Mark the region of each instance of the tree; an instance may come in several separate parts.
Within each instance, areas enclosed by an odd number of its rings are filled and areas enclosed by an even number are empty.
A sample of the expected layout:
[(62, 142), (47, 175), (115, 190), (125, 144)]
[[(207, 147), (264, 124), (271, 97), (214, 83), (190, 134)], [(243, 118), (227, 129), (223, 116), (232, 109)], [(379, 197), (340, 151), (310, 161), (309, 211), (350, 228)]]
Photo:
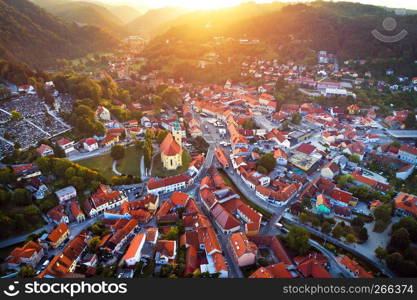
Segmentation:
[(12, 195), (12, 202), (16, 205), (23, 206), (28, 205), (32, 203), (31, 198), (32, 200), (32, 197), (29, 191), (25, 189), (20, 188), (16, 188), (18, 189), (15, 189)]
[(385, 222), (387, 222), (391, 220), (392, 214), (392, 206), (389, 204), (385, 204), (375, 208), (374, 213), (375, 219), (377, 220), (381, 220)]
[(270, 172), (274, 169), (276, 165), (276, 161), (274, 157), (273, 153), (267, 153), (263, 155), (262, 155), (260, 159), (257, 162), (257, 166), (261, 166), (265, 168), (268, 172)]
[(416, 128), (417, 123), (416, 120), (415, 113), (409, 113), (407, 116), (406, 120), (404, 122), (406, 129), (412, 129)]
[(302, 206), (305, 208), (311, 209), (312, 207), (311, 199), (306, 197), (305, 196), (302, 200)]
[(385, 248), (381, 247), (377, 247), (375, 250), (375, 255), (380, 259), (385, 259), (388, 254)]
[(355, 236), (351, 233), (350, 233), (346, 235), (346, 242), (350, 244), (356, 241), (356, 240)]
[(22, 278), (33, 278), (35, 276), (35, 272), (32, 267), (26, 266), (22, 266), (19, 271), (17, 275), (17, 277)]
[(401, 251), (407, 249), (410, 245), (410, 240), (408, 231), (404, 228), (400, 228), (398, 229), (392, 233), (391, 238), (389, 245), (396, 249)]
[(158, 144), (161, 144), (165, 138), (169, 133), (167, 130), (159, 130), (157, 134), (156, 135), (156, 140)]
[(168, 240), (177, 240), (179, 235), (179, 231), (178, 227), (174, 226), (175, 227), (172, 227), (164, 234), (163, 239)]
[(16, 182), (16, 177), (14, 173), (11, 168), (7, 167), (3, 167), (5, 168), (0, 168), (0, 184), (12, 184)]
[(93, 239), (92, 237), (88, 243), (88, 249), (89, 253), (96, 253), (97, 249), (97, 247), (100, 242), (101, 241), (100, 236), (94, 236)]
[(366, 228), (364, 227), (363, 227), (359, 230), (358, 237), (359, 239), (364, 242), (368, 240), (369, 236)]
[(330, 233), (332, 228), (330, 224), (326, 221), (325, 221), (322, 223), (321, 230), (323, 233), (328, 234)]
[(301, 123), (302, 117), (300, 113), (297, 112), (293, 114), (292, 117), (291, 122), (294, 124), (299, 125)]
[(167, 88), (160, 94), (161, 100), (162, 98), (162, 103), (164, 103), (166, 107), (171, 108), (172, 108), (179, 105), (181, 100), (180, 98), (181, 94), (181, 92), (176, 88)]
[(360, 157), (358, 155), (354, 154), (349, 156), (349, 161), (354, 163), (359, 164), (360, 162)]
[(405, 228), (408, 232), (410, 236), (410, 240), (414, 242), (417, 242), (417, 221), (415, 218), (411, 217), (402, 217), (399, 222), (395, 223), (392, 227), (392, 231), (395, 231), (399, 229), (400, 228)]
[(255, 124), (254, 124), (253, 120), (249, 119), (250, 120), (245, 120), (242, 126), (245, 129), (253, 129), (255, 128)]
[(299, 220), (303, 223), (307, 223), (310, 219), (308, 214), (307, 216), (307, 214), (303, 212), (303, 214), (302, 212), (299, 216)]
[(305, 254), (310, 248), (311, 247), (309, 243), (310, 235), (310, 234), (306, 229), (299, 227), (295, 226), (291, 226), (288, 234), (286, 238), (289, 247), (298, 254), (301, 255)]
[(122, 160), (125, 155), (125, 148), (121, 145), (114, 145), (111, 149), (111, 156), (113, 159), (114, 160)]
[(364, 226), (364, 222), (362, 217), (358, 216), (359, 217), (355, 217), (351, 222), (352, 227), (353, 226), (362, 227)]
[(12, 121), (16, 121), (22, 119), (22, 114), (20, 112), (13, 110), (9, 113), (11, 113), (11, 119)]

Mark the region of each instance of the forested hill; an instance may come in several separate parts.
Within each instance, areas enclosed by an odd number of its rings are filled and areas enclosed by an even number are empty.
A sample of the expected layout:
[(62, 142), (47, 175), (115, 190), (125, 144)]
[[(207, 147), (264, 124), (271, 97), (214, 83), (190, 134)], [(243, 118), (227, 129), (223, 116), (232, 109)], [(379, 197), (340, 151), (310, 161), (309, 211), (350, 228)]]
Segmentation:
[(66, 23), (53, 16), (38, 6), (26, 0), (0, 0), (0, 58), (27, 63), (29, 65), (33, 67), (47, 67), (52, 65), (59, 58), (65, 58), (69, 59), (79, 57), (91, 52), (108, 50), (116, 46), (118, 41), (114, 37), (97, 27), (93, 26), (81, 26)]
[[(276, 50), (281, 57), (300, 59), (310, 50), (326, 50), (336, 54), (340, 57), (381, 58), (395, 58), (409, 60), (417, 58), (417, 15), (395, 15), (393, 11), (389, 11), (384, 8), (375, 6), (344, 2), (333, 3), (317, 1), (309, 4), (299, 4), (287, 5), (280, 9), (267, 12), (257, 16), (244, 19), (236, 20), (238, 7), (217, 12), (225, 19), (229, 18), (224, 13), (230, 15), (229, 20), (225, 21), (222, 27), (213, 23), (211, 27), (203, 24), (211, 18), (201, 18), (197, 24), (182, 22), (181, 26), (172, 27), (154, 40), (158, 41), (181, 39), (186, 41), (208, 39), (215, 36), (222, 36), (240, 38), (254, 38), (265, 42)], [(390, 36), (397, 34), (403, 29), (408, 31), (407, 37), (397, 43), (383, 43), (373, 37), (371, 33), (375, 29), (384, 34)], [(386, 32), (382, 27), (383, 19), (389, 16), (394, 17), (398, 24), (397, 28), (391, 32)], [(154, 42), (150, 46), (155, 47)], [(231, 22), (234, 18), (235, 22)]]
[(128, 33), (123, 26), (124, 22), (114, 13), (111, 8), (106, 8), (105, 6), (93, 3), (82, 1), (67, 1), (59, 0), (55, 3), (53, 3), (49, 0), (30, 0), (35, 4), (40, 6), (50, 13), (64, 21), (72, 23), (74, 22), (80, 25), (94, 25), (107, 30), (114, 35), (123, 37), (128, 35)]
[[(310, 5), (301, 4), (285, 6), (282, 10), (234, 24), (230, 29), (229, 34), (236, 37), (243, 35), (269, 41), (277, 46), (290, 43), (302, 41), (315, 50), (323, 49), (336, 53), (340, 56), (370, 58), (408, 57), (409, 58), (416, 57), (417, 52), (417, 17), (412, 15), (404, 16), (398, 16), (379, 7), (352, 3), (339, 3), (315, 2)], [(375, 28), (385, 35), (392, 36), (404, 29), (408, 31), (408, 36), (399, 43), (384, 43), (374, 38), (371, 33)], [(392, 32), (386, 32), (382, 27), (383, 20), (389, 16), (393, 16), (398, 23), (397, 29)]]

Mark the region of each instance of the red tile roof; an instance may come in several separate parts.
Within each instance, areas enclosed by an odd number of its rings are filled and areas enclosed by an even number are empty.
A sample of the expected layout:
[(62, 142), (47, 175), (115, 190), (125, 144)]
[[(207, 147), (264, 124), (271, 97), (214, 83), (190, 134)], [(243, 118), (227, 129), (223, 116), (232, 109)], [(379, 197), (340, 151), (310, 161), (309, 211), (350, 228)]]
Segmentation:
[(163, 141), (160, 146), (160, 152), (167, 156), (174, 156), (182, 153), (182, 149), (180, 145), (176, 142), (171, 133), (168, 133), (164, 140)]

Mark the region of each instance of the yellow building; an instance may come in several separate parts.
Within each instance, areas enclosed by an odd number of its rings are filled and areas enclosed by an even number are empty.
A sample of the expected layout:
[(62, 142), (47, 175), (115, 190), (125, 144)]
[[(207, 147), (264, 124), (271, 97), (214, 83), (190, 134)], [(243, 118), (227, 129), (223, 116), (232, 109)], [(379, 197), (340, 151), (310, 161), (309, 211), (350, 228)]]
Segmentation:
[(173, 130), (173, 134), (169, 133), (168, 134), (163, 141), (160, 146), (161, 158), (164, 168), (168, 170), (174, 170), (182, 166), (182, 154), (183, 150), (181, 146), (182, 144), (182, 137), (179, 131)]

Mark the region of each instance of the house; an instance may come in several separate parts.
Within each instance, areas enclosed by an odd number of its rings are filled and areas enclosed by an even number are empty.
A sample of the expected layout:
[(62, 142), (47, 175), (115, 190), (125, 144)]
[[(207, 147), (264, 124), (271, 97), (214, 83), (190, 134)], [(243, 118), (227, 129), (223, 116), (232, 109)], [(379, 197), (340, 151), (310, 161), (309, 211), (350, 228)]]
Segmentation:
[(362, 160), (365, 154), (365, 148), (366, 148), (364, 144), (360, 142), (355, 142), (353, 143), (348, 145), (347, 148), (342, 152), (344, 152), (350, 155), (356, 155), (358, 156), (360, 160)]
[(106, 147), (110, 147), (115, 145), (115, 144), (119, 142), (119, 135), (109, 134), (101, 141), (101, 145)]
[(387, 193), (391, 188), (389, 184), (386, 184), (375, 180), (364, 176), (359, 174), (352, 174), (353, 182), (358, 185), (363, 185), (367, 186), (372, 189), (376, 190), (383, 193)]
[(191, 199), (189, 195), (185, 193), (177, 191), (176, 190), (171, 196), (170, 200), (174, 206), (174, 207), (179, 208), (184, 208), (187, 204), (189, 199)]
[(191, 178), (189, 175), (185, 174), (181, 174), (179, 175), (165, 178), (161, 179), (158, 180), (153, 177), (147, 182), (147, 192), (150, 193), (157, 195), (165, 194), (171, 192), (181, 190), (188, 186), (188, 183)]
[(316, 210), (320, 212), (325, 214), (329, 214), (331, 210), (330, 200), (325, 196), (325, 195), (321, 194), (317, 196), (316, 201)]
[(87, 247), (87, 240), (88, 236), (84, 230), (77, 236), (72, 240), (69, 243), (64, 249), (63, 251), (59, 253), (53, 258), (44, 271), (41, 272), (38, 276), (38, 278), (56, 278), (71, 277), (71, 273), (75, 271), (77, 264), (80, 260), (82, 255)]
[(56, 142), (59, 147), (67, 154), (73, 151), (75, 151), (74, 145), (74, 141), (64, 138), (62, 138)]
[(68, 187), (61, 189), (55, 192), (56, 195), (60, 203), (62, 204), (68, 201), (77, 197), (77, 192), (74, 186), (69, 186)]
[(405, 180), (412, 174), (415, 168), (415, 166), (411, 164), (408, 164), (398, 170), (397, 172), (396, 170), (396, 178), (400, 179)]
[(40, 170), (33, 164), (29, 163), (31, 164), (26, 164), (13, 167), (13, 171), (16, 176), (17, 180), (18, 181), (25, 180), (37, 177), (41, 175), (42, 174)]
[(97, 141), (93, 138), (88, 138), (84, 140), (83, 144), (83, 148), (89, 152), (90, 152), (94, 151), (98, 149), (98, 145)]
[(98, 106), (97, 111), (96, 109), (95, 115), (97, 120), (108, 121), (112, 120), (111, 119), (111, 116), (109, 110), (106, 108), (102, 106)]
[(395, 204), (396, 214), (400, 216), (412, 216), (417, 217), (417, 197), (413, 195), (402, 192), (400, 192), (395, 199)]
[(299, 275), (295, 266), (291, 264), (287, 264), (281, 262), (276, 264), (265, 267), (261, 267), (249, 276), (249, 278), (295, 278), (299, 277)]
[(354, 104), (353, 104), (347, 107), (347, 109), (348, 113), (352, 115), (360, 113), (360, 107), (358, 105)]
[(33, 241), (29, 241), (21, 247), (15, 248), (5, 260), (9, 268), (17, 269), (19, 266), (24, 265), (29, 266), (35, 268), (44, 255), (44, 251), (41, 245)]
[(53, 148), (48, 145), (42, 144), (35, 150), (37, 155), (45, 157), (46, 156), (54, 155), (54, 153)]
[(321, 176), (327, 179), (332, 179), (339, 174), (340, 170), (338, 164), (332, 161), (331, 161), (326, 164), (325, 164), (321, 170)]
[(72, 200), (71, 203), (70, 207), (71, 213), (75, 220), (79, 223), (85, 221), (85, 216), (80, 207), (77, 200)]
[(356, 278), (373, 278), (372, 274), (368, 272), (361, 266), (355, 261), (345, 255), (341, 255), (337, 257), (336, 256), (336, 260), (349, 272)]
[(64, 212), (64, 206), (60, 204), (48, 211), (47, 214), (48, 219), (58, 225), (58, 224), (63, 223), (69, 223), (69, 219), (67, 215)]
[(47, 237), (47, 239), (49, 242), (52, 248), (56, 249), (57, 248), (68, 238), (70, 231), (68, 226), (65, 222), (61, 222), (56, 228), (51, 231)]
[(211, 208), (211, 213), (214, 218), (214, 222), (221, 228), (224, 233), (231, 233), (240, 230), (240, 222), (224, 207), (219, 203), (217, 203)]
[(239, 267), (242, 267), (255, 264), (256, 260), (256, 257), (258, 249), (256, 245), (252, 242), (248, 240), (247, 236), (241, 232), (232, 234), (229, 238), (229, 241), (234, 258), (237, 262)]
[(399, 150), (398, 155), (399, 153), (399, 158), (403, 161), (416, 165), (417, 163), (417, 148), (415, 147), (410, 146), (406, 145), (402, 145)]
[(156, 246), (155, 263), (165, 265), (165, 264), (169, 264), (174, 263), (177, 252), (177, 243), (176, 241), (168, 240), (158, 240), (156, 244)]
[(123, 257), (122, 260), (124, 262), (129, 266), (133, 266), (141, 260), (141, 252), (146, 240), (146, 236), (145, 232), (140, 234), (136, 235), (131, 242), (129, 247)]
[(274, 158), (275, 158), (278, 165), (283, 165), (283, 166), (287, 165), (287, 156), (285, 152), (282, 149), (278, 148), (278, 149), (274, 151)]
[(105, 211), (112, 209), (121, 205), (123, 202), (128, 201), (128, 199), (124, 192), (112, 190), (109, 186), (101, 184), (98, 189), (97, 192), (93, 194), (90, 198), (92, 206), (88, 212), (90, 216), (94, 216)]

